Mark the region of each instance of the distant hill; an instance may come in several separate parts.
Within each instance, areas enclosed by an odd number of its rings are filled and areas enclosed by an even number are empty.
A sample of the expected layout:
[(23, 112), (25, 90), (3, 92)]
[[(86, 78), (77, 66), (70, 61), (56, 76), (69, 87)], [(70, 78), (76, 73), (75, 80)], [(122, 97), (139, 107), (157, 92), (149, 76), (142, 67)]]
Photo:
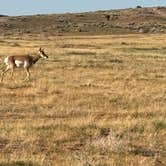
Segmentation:
[(143, 8), (139, 6), (134, 9), (130, 9), (112, 10), (91, 12), (71, 14), (72, 13), (60, 14), (38, 15), (26, 16), (22, 16), (12, 17), (0, 15), (0, 34), (3, 35), (63, 35), (87, 35), (114, 34), (137, 33), (166, 33), (166, 7), (161, 7)]

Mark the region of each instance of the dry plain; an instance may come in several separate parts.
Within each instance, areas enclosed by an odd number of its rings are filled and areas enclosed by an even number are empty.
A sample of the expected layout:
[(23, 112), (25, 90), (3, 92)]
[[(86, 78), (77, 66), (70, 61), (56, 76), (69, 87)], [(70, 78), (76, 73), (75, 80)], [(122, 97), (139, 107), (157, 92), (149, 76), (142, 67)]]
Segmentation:
[[(14, 75), (16, 80), (11, 80), (9, 73), (5, 78), (3, 83), (0, 83), (0, 166), (70, 166), (157, 166), (166, 163), (166, 95), (166, 35), (154, 35), (135, 34), (131, 35), (90, 36), (24, 37), (0, 37), (0, 58), (3, 59), (6, 55), (33, 53), (40, 47), (44, 47), (49, 57), (49, 60), (40, 60), (31, 70), (31, 81), (23, 81), (26, 72), (17, 69)], [(3, 68), (2, 61), (0, 67)]]

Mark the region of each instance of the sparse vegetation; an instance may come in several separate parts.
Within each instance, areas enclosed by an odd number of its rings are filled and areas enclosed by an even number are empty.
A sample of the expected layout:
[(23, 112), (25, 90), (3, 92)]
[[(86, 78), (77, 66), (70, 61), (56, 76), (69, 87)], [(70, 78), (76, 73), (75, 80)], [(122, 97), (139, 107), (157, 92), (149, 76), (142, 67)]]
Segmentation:
[(165, 138), (166, 116), (165, 112), (166, 106), (166, 77), (165, 70), (166, 52), (165, 48), (166, 42), (166, 35), (140, 35), (93, 36), (43, 37), (0, 37), (0, 58), (13, 54), (21, 54), (30, 53), (36, 50), (39, 46), (44, 47), (50, 58), (46, 61), (39, 61), (33, 69), (32, 79), (28, 82), (23, 82), (25, 72), (18, 69), (15, 73), (17, 82), (10, 79), (10, 74), (6, 76), (4, 82), (0, 84), (0, 166), (51, 166), (55, 165), (62, 166), (140, 166), (152, 166), (158, 163), (166, 164), (166, 145)]
[(161, 34), (166, 33), (166, 7), (154, 7), (144, 8), (138, 5), (136, 8), (116, 10), (101, 11), (81, 13), (69, 14), (70, 13), (64, 14), (54, 14), (29, 16), (7, 17), (0, 17), (0, 34), (4, 36), (23, 35), (31, 36), (35, 35), (40, 37), (41, 36), (51, 36), (51, 35), (55, 36), (60, 35), (58, 36), (67, 35), (71, 36), (74, 35), (106, 35), (111, 34), (109, 35), (116, 34), (136, 34), (141, 33), (156, 34), (160, 33)]
[(143, 7), (139, 5), (135, 7), (138, 9)]
[(110, 15), (106, 15), (105, 18), (106, 16), (107, 21), (110, 21)]

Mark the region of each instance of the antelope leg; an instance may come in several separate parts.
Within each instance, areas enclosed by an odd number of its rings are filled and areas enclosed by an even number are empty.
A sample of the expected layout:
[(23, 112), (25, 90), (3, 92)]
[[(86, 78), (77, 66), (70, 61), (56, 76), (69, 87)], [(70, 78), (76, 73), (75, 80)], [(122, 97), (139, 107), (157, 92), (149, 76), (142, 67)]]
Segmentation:
[(29, 80), (30, 79), (30, 75), (29, 68), (25, 68), (26, 72), (26, 76), (25, 80)]
[(7, 67), (3, 72), (2, 70), (1, 77), (1, 82), (3, 82), (3, 78), (6, 72), (7, 73), (10, 69), (7, 65)]

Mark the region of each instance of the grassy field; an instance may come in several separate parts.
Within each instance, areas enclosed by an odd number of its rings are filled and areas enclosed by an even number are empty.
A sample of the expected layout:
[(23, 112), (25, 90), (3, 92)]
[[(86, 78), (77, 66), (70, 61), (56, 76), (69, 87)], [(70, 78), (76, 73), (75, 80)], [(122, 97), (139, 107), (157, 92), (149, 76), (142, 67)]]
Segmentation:
[[(49, 56), (49, 60), (40, 60), (31, 70), (31, 81), (25, 82), (25, 71), (18, 70), (14, 73), (15, 81), (11, 80), (10, 74), (6, 75), (3, 83), (0, 83), (0, 166), (110, 166), (164, 166), (166, 161), (166, 70), (166, 35), (118, 35), (112, 36), (52, 37), (43, 38), (27, 37), (0, 37), (0, 59), (8, 55), (32, 53), (36, 51), (40, 47), (44, 47)], [(1, 61), (0, 67), (4, 67)]]

